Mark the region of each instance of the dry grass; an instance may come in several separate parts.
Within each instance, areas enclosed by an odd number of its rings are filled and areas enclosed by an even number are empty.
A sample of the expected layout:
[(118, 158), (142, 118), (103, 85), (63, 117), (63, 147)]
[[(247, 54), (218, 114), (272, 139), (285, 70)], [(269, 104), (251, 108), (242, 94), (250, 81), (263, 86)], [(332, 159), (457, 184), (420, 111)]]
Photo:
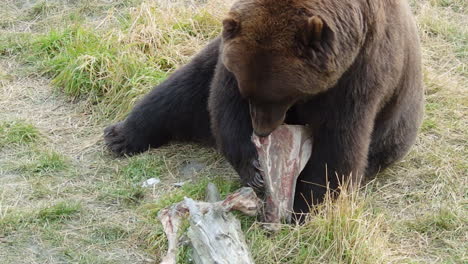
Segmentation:
[(367, 194), (367, 187), (360, 191), (349, 193), (345, 184), (342, 189), (342, 193), (333, 203), (329, 193), (325, 202), (316, 208), (315, 213), (311, 215), (304, 225), (298, 226), (284, 226), (281, 231), (273, 236), (265, 232), (255, 223), (248, 228), (247, 238), (250, 242), (254, 257), (258, 263), (387, 263), (391, 262), (388, 235), (385, 231), (386, 224), (382, 213), (372, 211), (371, 196)]
[[(219, 32), (219, 21), (231, 1), (210, 0), (204, 5), (195, 7), (169, 1), (105, 0), (58, 1), (8, 1), (0, 3), (0, 263), (153, 263), (159, 260), (166, 246), (162, 230), (155, 217), (158, 210), (186, 196), (202, 198), (207, 180), (215, 181), (224, 195), (237, 188), (236, 176), (223, 159), (211, 150), (192, 145), (172, 145), (131, 158), (115, 159), (104, 150), (101, 137), (102, 129), (113, 118), (124, 116), (138, 98), (189, 58)], [(361, 193), (344, 194), (335, 203), (325, 202), (305, 226), (286, 226), (275, 236), (267, 235), (252, 218), (240, 217), (256, 263), (467, 263), (468, 239), (466, 198), (468, 182), (467, 144), (468, 112), (467, 62), (468, 54), (467, 3), (462, 0), (415, 0), (410, 2), (417, 16), (423, 48), (426, 91), (426, 117), (416, 145), (405, 159), (384, 172)], [(140, 188), (141, 181), (156, 176), (163, 181), (154, 188)], [(188, 263), (189, 250), (185, 247), (179, 256), (179, 263)], [(180, 189), (171, 184), (181, 181), (191, 181)]]

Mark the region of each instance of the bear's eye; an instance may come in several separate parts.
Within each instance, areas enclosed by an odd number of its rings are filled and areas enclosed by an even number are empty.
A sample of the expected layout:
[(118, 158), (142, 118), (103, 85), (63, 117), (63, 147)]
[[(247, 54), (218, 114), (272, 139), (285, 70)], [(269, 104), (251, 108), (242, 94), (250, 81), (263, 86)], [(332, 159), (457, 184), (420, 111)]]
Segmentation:
[(222, 34), (224, 39), (228, 39), (232, 38), (239, 32), (240, 28), (240, 24), (236, 19), (232, 18), (227, 18), (222, 21), (223, 26), (223, 30)]

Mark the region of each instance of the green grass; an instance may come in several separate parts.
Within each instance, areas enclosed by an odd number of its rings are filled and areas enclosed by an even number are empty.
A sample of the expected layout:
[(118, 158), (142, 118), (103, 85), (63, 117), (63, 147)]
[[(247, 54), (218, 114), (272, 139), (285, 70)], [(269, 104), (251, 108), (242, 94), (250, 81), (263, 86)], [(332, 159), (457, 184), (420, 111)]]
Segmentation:
[(452, 208), (442, 208), (437, 212), (433, 213), (424, 215), (417, 218), (412, 221), (407, 222), (408, 230), (413, 230), (419, 233), (433, 235), (437, 234), (444, 231), (453, 231), (463, 227), (467, 220), (461, 219), (459, 215), (457, 215), (457, 211)]
[(31, 124), (23, 121), (12, 121), (10, 122), (4, 122), (0, 123), (0, 148), (7, 145), (24, 144), (29, 144), (38, 141), (40, 138), (40, 133), (38, 129)]
[(26, 175), (33, 176), (49, 175), (52, 173), (62, 172), (69, 168), (69, 163), (68, 159), (61, 154), (47, 149), (35, 149), (39, 147), (35, 147), (30, 151), (26, 151), (24, 157), (20, 158), (20, 162), (13, 166), (13, 170), (17, 170), (20, 171)]
[(48, 222), (62, 222), (70, 219), (80, 212), (81, 208), (80, 204), (76, 202), (72, 202), (66, 201), (68, 202), (60, 202), (54, 205), (40, 210), (37, 215), (37, 219), (41, 221)]
[[(24, 34), (10, 33), (0, 38), (0, 56), (21, 54), (25, 61), (33, 65), (45, 75), (52, 79), (52, 84), (60, 90), (76, 99), (87, 99), (96, 117), (105, 118), (121, 118), (126, 115), (140, 96), (148, 92), (152, 87), (160, 82), (181, 63), (185, 62), (189, 56), (173, 51), (180, 46), (193, 46), (193, 39), (207, 41), (220, 32), (220, 21), (206, 10), (202, 9), (193, 14), (193, 10), (174, 9), (172, 15), (182, 15), (182, 18), (165, 13), (155, 5), (142, 4), (138, 9), (125, 12), (119, 16), (120, 27), (98, 31), (78, 21), (70, 26), (54, 29), (38, 34)], [(47, 1), (39, 1), (28, 11), (35, 16), (44, 16), (54, 6)]]
[(108, 203), (120, 205), (125, 206), (131, 206), (138, 205), (144, 197), (145, 193), (142, 187), (134, 185), (126, 184), (121, 184), (123, 185), (107, 187), (103, 188), (100, 195), (99, 195), (98, 199)]
[(15, 32), (16, 33), (8, 33), (0, 34), (0, 57), (6, 57), (21, 53), (21, 52), (30, 47), (30, 42), (32, 37), (30, 33), (22, 33), (24, 32), (19, 33)]
[(0, 235), (7, 235), (22, 229), (25, 228), (29, 228), (36, 225), (41, 226), (45, 224), (62, 223), (72, 219), (81, 212), (81, 204), (76, 201), (60, 201), (53, 205), (44, 207), (34, 211), (25, 211), (13, 210), (7, 215), (3, 217), (0, 217)]
[(151, 178), (160, 178), (161, 176), (166, 170), (164, 162), (160, 157), (154, 156), (144, 155), (129, 158), (128, 164), (123, 167), (120, 171), (122, 178), (134, 184), (140, 184), (144, 181)]
[(38, 64), (43, 73), (51, 77), (54, 85), (67, 94), (75, 98), (85, 98), (93, 105), (99, 104), (103, 108), (96, 108), (105, 116), (121, 116), (129, 110), (136, 98), (153, 85), (161, 81), (167, 75), (151, 64), (146, 57), (133, 53), (125, 46), (119, 44), (115, 38), (106, 38), (80, 25), (60, 31), (52, 31), (44, 35), (39, 36), (32, 41), (32, 55), (26, 60)]
[(33, 165), (33, 172), (38, 173), (45, 173), (55, 171), (59, 171), (64, 169), (67, 168), (67, 160), (63, 156), (58, 153), (54, 152), (47, 152), (42, 154), (36, 164)]
[(104, 224), (100, 226), (98, 226), (94, 229), (92, 233), (92, 237), (97, 240), (101, 241), (102, 244), (108, 244), (122, 239), (128, 237), (129, 233), (128, 232), (124, 227), (118, 225), (114, 225)]

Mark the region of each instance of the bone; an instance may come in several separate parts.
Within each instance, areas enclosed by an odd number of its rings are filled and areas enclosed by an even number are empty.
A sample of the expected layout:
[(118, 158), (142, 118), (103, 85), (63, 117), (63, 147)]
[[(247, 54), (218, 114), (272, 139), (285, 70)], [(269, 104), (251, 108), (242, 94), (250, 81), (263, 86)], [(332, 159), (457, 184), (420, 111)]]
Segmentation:
[(169, 244), (168, 251), (160, 264), (175, 264), (178, 250), (179, 239), (178, 232), (180, 226), (181, 220), (186, 217), (190, 217), (190, 226), (187, 233), (194, 251), (193, 256), (193, 261), (197, 264), (232, 263), (233, 260), (240, 264), (254, 264), (253, 260), (249, 251), (243, 234), (240, 228), (240, 222), (229, 212), (235, 210), (239, 211), (251, 216), (255, 215), (260, 211), (261, 203), (252, 188), (245, 187), (227, 196), (225, 200), (215, 202), (219, 197), (219, 193), (214, 185), (209, 184), (207, 194), (207, 200), (210, 202), (196, 201), (185, 197), (183, 201), (161, 211), (158, 216), (168, 239)]
[(304, 168), (312, 153), (312, 138), (310, 130), (304, 126), (288, 125), (282, 125), (267, 137), (263, 138), (253, 135), (252, 140), (256, 147), (258, 153), (258, 157), (265, 184), (265, 198), (264, 221), (271, 224), (265, 227), (274, 231), (278, 229), (281, 222), (290, 223), (293, 209), (294, 199), (297, 179), (300, 173)]
[(168, 250), (166, 256), (162, 259), (161, 264), (176, 264), (176, 259), (178, 251), (179, 235), (178, 233), (182, 219), (184, 218), (188, 211), (187, 207), (182, 203), (178, 203), (168, 208), (161, 210), (158, 217), (163, 226), (164, 231), (168, 240)]

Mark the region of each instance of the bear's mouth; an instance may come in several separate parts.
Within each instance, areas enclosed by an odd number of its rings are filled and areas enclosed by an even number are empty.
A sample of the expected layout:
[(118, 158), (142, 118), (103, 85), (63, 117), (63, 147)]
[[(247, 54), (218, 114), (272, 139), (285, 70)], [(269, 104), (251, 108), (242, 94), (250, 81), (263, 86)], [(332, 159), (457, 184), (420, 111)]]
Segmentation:
[(286, 113), (289, 107), (281, 105), (280, 106), (274, 105), (258, 105), (250, 103), (250, 114), (252, 122), (253, 132), (259, 137), (267, 137), (281, 125), (285, 123)]

